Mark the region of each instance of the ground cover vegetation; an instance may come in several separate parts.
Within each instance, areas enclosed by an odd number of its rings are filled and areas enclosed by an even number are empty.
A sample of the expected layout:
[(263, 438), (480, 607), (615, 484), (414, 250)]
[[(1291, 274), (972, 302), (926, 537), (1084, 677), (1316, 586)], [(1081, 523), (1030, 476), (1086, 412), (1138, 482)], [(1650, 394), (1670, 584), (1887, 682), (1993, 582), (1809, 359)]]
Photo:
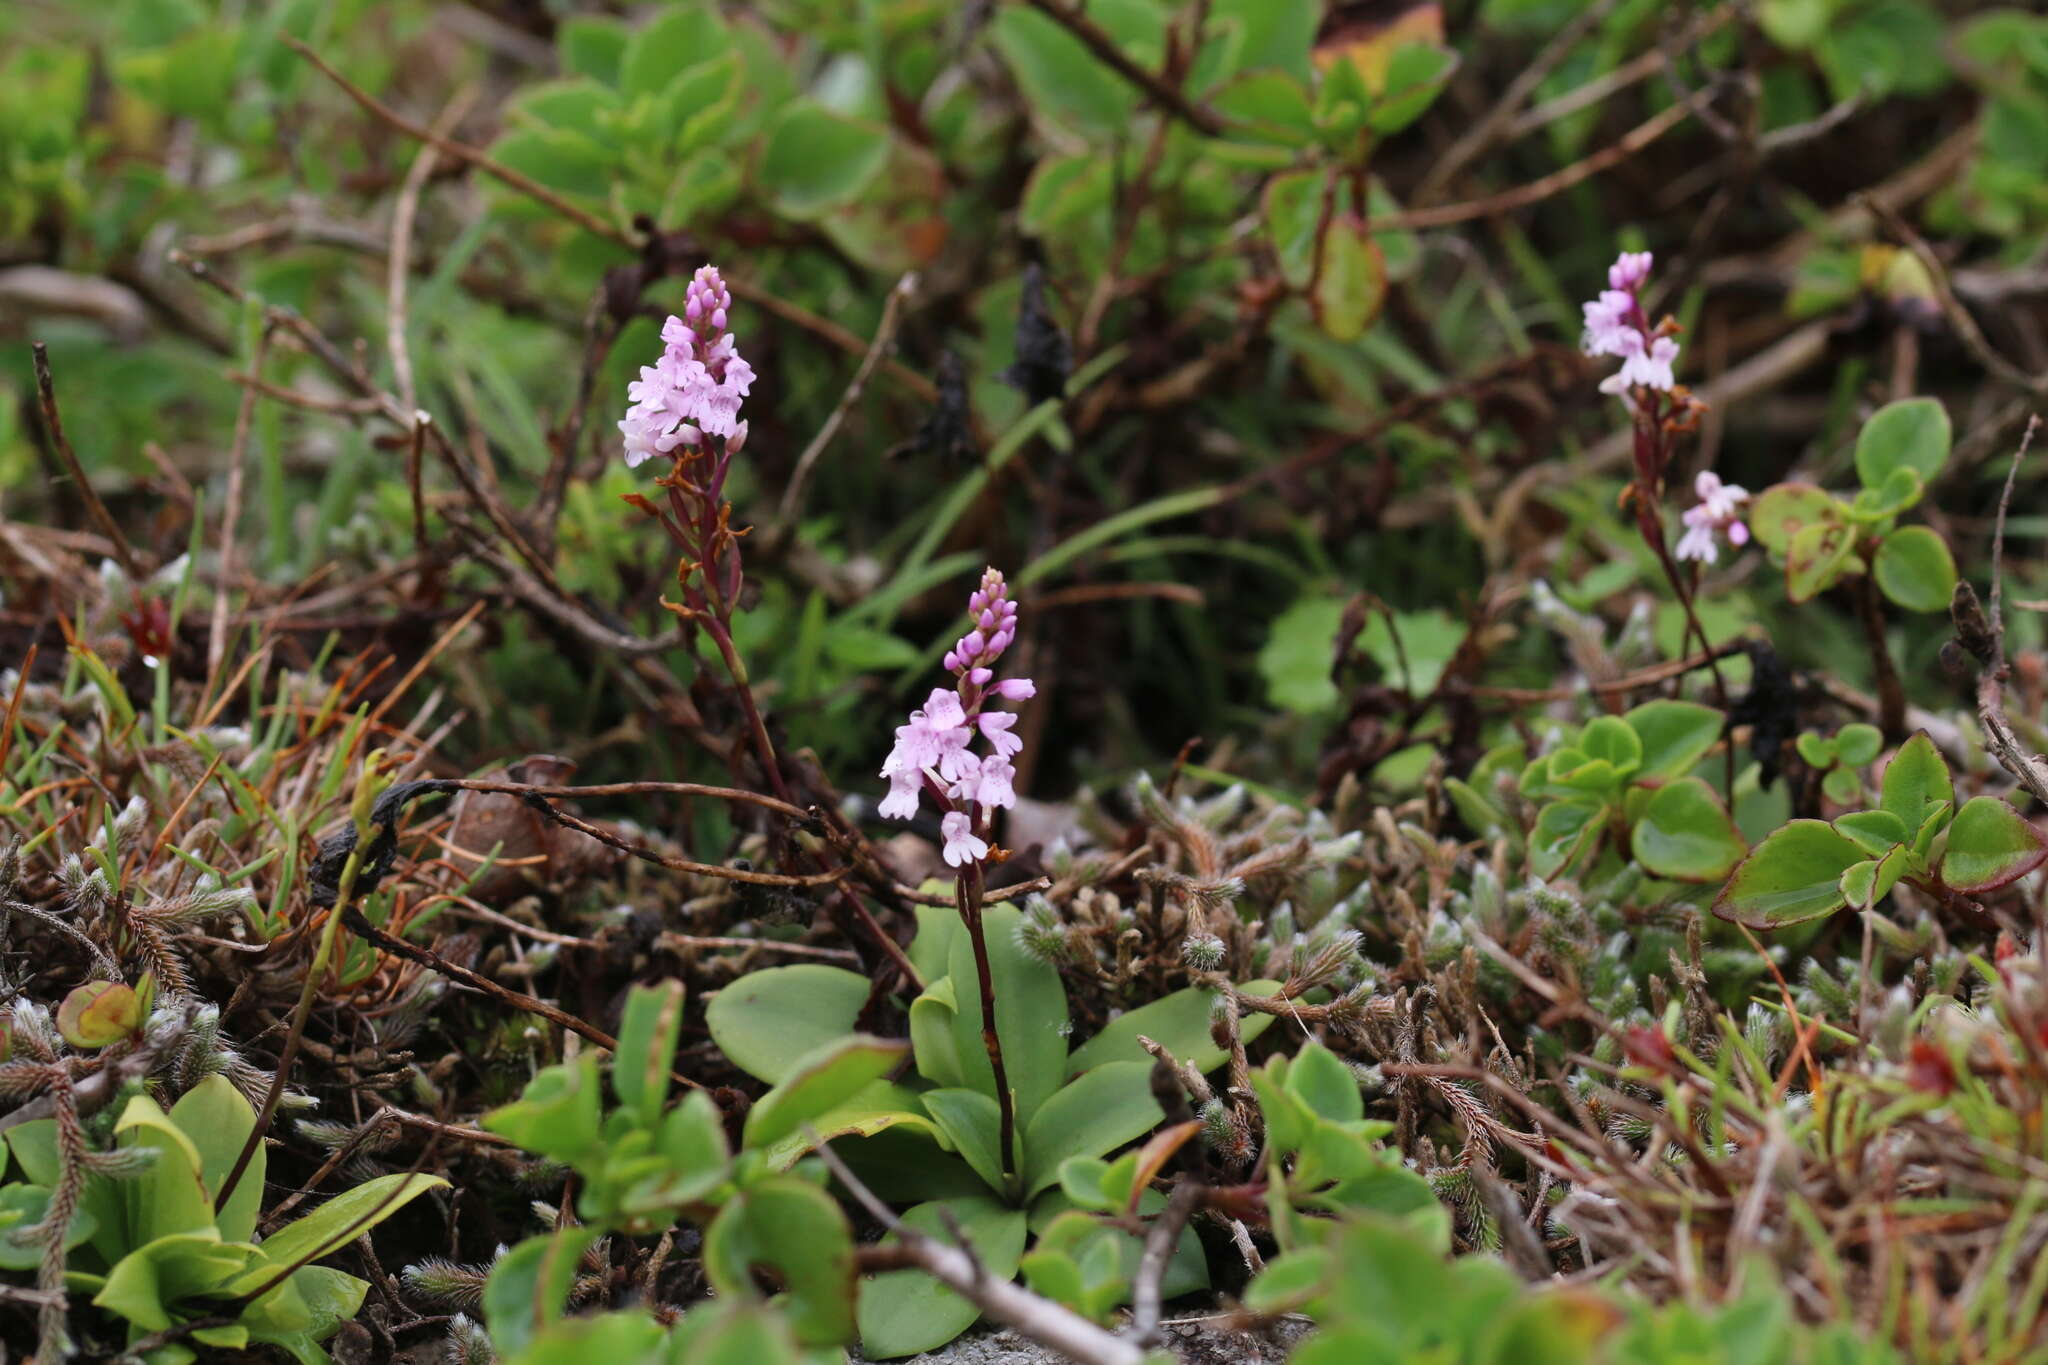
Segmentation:
[(17, 1359), (740, 1363), (904, 1359), (1000, 1324), (1075, 1362), (2048, 1361), (2048, 653), (2048, 437), (2048, 18), (1959, 0), (648, 0), (124, 0), (88, 7), (18, 0), (0, 28), (0, 1349)]

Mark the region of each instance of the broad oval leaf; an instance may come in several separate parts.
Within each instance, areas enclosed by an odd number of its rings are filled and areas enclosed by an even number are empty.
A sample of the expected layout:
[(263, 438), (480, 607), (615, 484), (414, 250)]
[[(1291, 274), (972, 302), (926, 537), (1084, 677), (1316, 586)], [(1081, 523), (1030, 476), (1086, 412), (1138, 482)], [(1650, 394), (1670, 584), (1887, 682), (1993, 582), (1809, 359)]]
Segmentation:
[(995, 1097), (976, 1090), (955, 1088), (929, 1091), (920, 1097), (922, 1104), (940, 1130), (974, 1171), (997, 1195), (1006, 1193), (1000, 1146), (1000, 1110)]
[(714, 1041), (734, 1066), (772, 1085), (785, 1079), (805, 1056), (822, 1045), (851, 1033), (873, 985), (866, 977), (844, 969), (817, 964), (801, 964), (750, 972), (712, 996), (706, 1008), (706, 1023)]
[(1633, 829), (1632, 850), (1636, 862), (1653, 875), (1670, 880), (1701, 883), (1719, 881), (1729, 874), (1748, 849), (1745, 840), (1712, 788), (1698, 777), (1686, 777), (1662, 787), (1652, 796)]
[[(862, 1354), (873, 1360), (893, 1359), (933, 1349), (955, 1338), (981, 1315), (978, 1306), (952, 1292), (920, 1269), (885, 1272), (861, 1283), (857, 1311)], [(965, 1237), (981, 1267), (994, 1279), (1005, 1282), (1015, 1275), (1028, 1237), (1026, 1213), (992, 1198), (974, 1196), (914, 1205), (901, 1219), (908, 1228), (934, 1238), (951, 1240), (955, 1229)]]
[(1576, 742), (1576, 747), (1595, 760), (1605, 760), (1617, 775), (1625, 776), (1634, 772), (1641, 766), (1644, 754), (1644, 745), (1635, 728), (1625, 719), (1612, 716), (1600, 716), (1587, 723)]
[(135, 991), (124, 983), (107, 980), (90, 980), (72, 989), (60, 1004), (56, 1017), (57, 1028), (67, 1042), (80, 1049), (98, 1049), (127, 1037), (139, 1029), (143, 1021), (142, 1001)]
[(1596, 844), (1603, 830), (1604, 805), (1558, 801), (1542, 807), (1530, 839), (1528, 859), (1531, 872), (1538, 877), (1549, 878), (1571, 866)]
[(1878, 586), (1889, 600), (1909, 610), (1924, 612), (1947, 611), (1955, 590), (1958, 575), (1948, 545), (1938, 533), (1926, 526), (1907, 526), (1893, 530), (1881, 540), (1872, 570)]
[(1923, 484), (1931, 484), (1948, 459), (1951, 441), (1951, 423), (1941, 402), (1925, 397), (1895, 401), (1878, 410), (1861, 428), (1855, 452), (1855, 463), (1860, 480), (1866, 488), (1881, 488), (1894, 469), (1909, 468), (1917, 474)]
[[(1215, 993), (1196, 987), (1187, 987), (1118, 1016), (1068, 1056), (1066, 1074), (1070, 1078), (1111, 1060), (1147, 1061), (1149, 1057), (1137, 1040), (1141, 1035), (1163, 1045), (1178, 1060), (1206, 1073), (1223, 1063), (1229, 1054), (1210, 1040), (1209, 1027)], [(1274, 1015), (1247, 1012), (1240, 1021), (1242, 1041), (1250, 1043), (1272, 1023)], [(1258, 980), (1237, 988), (1246, 994), (1269, 998), (1281, 988), (1278, 981)]]
[(1865, 857), (1856, 844), (1824, 822), (1816, 820), (1794, 820), (1768, 836), (1740, 864), (1712, 908), (1718, 916), (1756, 928), (1773, 929), (1818, 918), (1841, 908), (1845, 902), (1839, 883), (1843, 873)]
[[(1009, 1083), (1014, 1094), (1018, 1129), (1024, 1130), (1039, 1107), (1063, 1081), (1067, 1051), (1068, 1004), (1057, 970), (1025, 951), (1018, 938), (1019, 911), (1005, 903), (986, 910), (983, 928), (994, 991), (996, 1026)], [(971, 936), (962, 932), (951, 944), (949, 975), (958, 1003), (953, 1019), (953, 1035), (966, 1085), (995, 1095), (992, 1070), (982, 1036), (981, 996)]]
[(2008, 802), (1993, 796), (1977, 796), (1964, 804), (1949, 825), (1947, 846), (1938, 869), (1942, 882), (1953, 890), (1969, 893), (1988, 891), (2010, 884), (2048, 859), (2048, 840)]

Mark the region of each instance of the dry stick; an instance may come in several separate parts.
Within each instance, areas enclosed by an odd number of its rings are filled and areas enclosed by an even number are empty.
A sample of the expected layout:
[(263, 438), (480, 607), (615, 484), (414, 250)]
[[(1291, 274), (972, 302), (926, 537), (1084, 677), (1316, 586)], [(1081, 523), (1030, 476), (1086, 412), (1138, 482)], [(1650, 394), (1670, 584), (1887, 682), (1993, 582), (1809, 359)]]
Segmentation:
[(2004, 710), (2003, 682), (2007, 672), (2003, 639), (2002, 606), (2002, 565), (2006, 518), (2018, 471), (2042, 422), (2040, 416), (2031, 416), (2008, 471), (1997, 514), (1992, 553), (1989, 620), (1987, 624), (1967, 582), (1959, 583), (1952, 611), (1961, 637), (1977, 658), (1980, 668), (1977, 704), (1985, 745), (1997, 760), (2035, 798), (2048, 806), (2048, 763), (2021, 744)]
[(365, 111), (447, 156), (463, 161), (542, 203), (591, 232), (628, 248), (638, 247), (637, 239), (615, 224), (599, 218), (516, 170), (505, 166), (480, 151), (452, 139), (430, 127), (406, 118), (351, 82), (308, 45), (288, 34), (281, 34), (279, 40), (315, 66)]
[(985, 1316), (1008, 1324), (1025, 1336), (1081, 1365), (1145, 1365), (1146, 1353), (1131, 1342), (1110, 1333), (1058, 1303), (1032, 1293), (1013, 1282), (993, 1280), (971, 1251), (938, 1243), (906, 1225), (838, 1157), (828, 1141), (816, 1141), (815, 1152), (848, 1193), (900, 1241), (895, 1245), (860, 1247), (863, 1269), (920, 1268), (980, 1308)]
[(1219, 136), (1227, 130), (1226, 122), (1213, 112), (1192, 102), (1175, 86), (1132, 60), (1113, 37), (1088, 18), (1079, 5), (1069, 5), (1056, 0), (1024, 0), (1030, 5), (1064, 28), (1088, 48), (1097, 59), (1145, 93), (1154, 104), (1208, 136)]
[[(308, 60), (365, 111), (447, 156), (471, 166), (543, 204), (589, 232), (636, 251), (641, 244), (636, 235), (593, 214), (486, 153), (455, 140), (398, 113), (350, 81), (309, 46), (290, 35), (281, 35), (281, 41)], [(835, 323), (746, 282), (728, 277), (727, 284), (731, 291), (853, 354), (862, 354), (867, 346), (861, 338)], [(932, 382), (892, 361), (886, 367), (893, 376), (929, 402), (937, 397)]]
[(874, 337), (856, 371), (831, 413), (799, 457), (778, 509), (778, 520), (785, 532), (791, 527), (800, 505), (801, 493), (813, 467), (836, 436), (850, 410), (859, 399), (876, 366), (893, 342), (904, 304), (915, 292), (918, 277), (913, 273), (905, 273), (887, 295)]
[[(217, 591), (214, 601), (208, 642), (206, 682), (201, 694), (202, 701), (211, 694), (224, 658), (239, 524), (242, 507), (247, 449), (257, 395), (255, 388), (245, 386), (238, 409), (229, 456), (228, 480), (223, 513)], [(251, 375), (260, 376), (269, 348), (271, 328), (267, 321), (258, 334), (250, 364)]]
[[(436, 163), (437, 147), (431, 140), (421, 147), (406, 175), (393, 210), (387, 266), (387, 341), (400, 403), (407, 410), (416, 410), (416, 391), (408, 337), (407, 292), (414, 225), (420, 198)], [(446, 137), (473, 101), (476, 93), (473, 88), (456, 94), (430, 130), (435, 137)]]
[(1876, 196), (1858, 193), (1851, 200), (1873, 214), (1890, 234), (1902, 241), (1928, 273), (1936, 289), (1938, 301), (1960, 340), (1977, 362), (1994, 378), (2035, 395), (2048, 394), (2048, 375), (2032, 376), (1998, 353), (1954, 291), (1947, 267), (1894, 207)]
[[(341, 913), (348, 928), (376, 947), (480, 991), (505, 1004), (543, 1018), (609, 1052), (617, 1053), (617, 1039), (584, 1021), (534, 997), (512, 989), (446, 959), (428, 949), (396, 937), (373, 925), (352, 905)], [(671, 1079), (691, 1089), (705, 1089), (700, 1082), (671, 1071)]]
[(331, 962), (341, 918), (341, 907), (349, 904), (362, 863), (361, 843), (350, 851), (339, 879), (336, 908), (329, 914), (305, 976), (264, 1101), (234, 1164), (220, 1188), (215, 1203), (224, 1206), (258, 1150), (275, 1115), (305, 1031), (320, 979)]
[(109, 542), (114, 556), (131, 580), (139, 580), (141, 576), (136, 559), (123, 533), (87, 477), (63, 430), (45, 343), (38, 341), (31, 345), (42, 421), (50, 443), (76, 485), (89, 513)]
[(1859, 578), (1853, 591), (1857, 601), (1858, 612), (1872, 660), (1878, 694), (1878, 724), (1888, 743), (1898, 743), (1906, 737), (1907, 702), (1903, 686), (1886, 639), (1884, 617), (1874, 576), (1866, 574)]
[(1550, 40), (1506, 88), (1485, 115), (1434, 163), (1409, 199), (1420, 206), (1427, 206), (1470, 162), (1490, 149), (1499, 140), (1503, 129), (1520, 113), (1526, 100), (1576, 48), (1580, 40), (1614, 9), (1619, 0), (1598, 0), (1588, 5)]
[(1372, 221), (1373, 231), (1412, 230), (1445, 226), (1475, 219), (1497, 216), (1545, 200), (1635, 155), (1711, 102), (1715, 89), (1709, 86), (1685, 102), (1671, 106), (1629, 131), (1618, 141), (1557, 172), (1482, 199), (1396, 214)]
[(1176, 1186), (1166, 1205), (1149, 1228), (1134, 1283), (1131, 1340), (1139, 1346), (1150, 1350), (1167, 1344), (1159, 1328), (1164, 1273), (1192, 1214), (1203, 1203), (1208, 1191), (1200, 1182), (1184, 1177)]

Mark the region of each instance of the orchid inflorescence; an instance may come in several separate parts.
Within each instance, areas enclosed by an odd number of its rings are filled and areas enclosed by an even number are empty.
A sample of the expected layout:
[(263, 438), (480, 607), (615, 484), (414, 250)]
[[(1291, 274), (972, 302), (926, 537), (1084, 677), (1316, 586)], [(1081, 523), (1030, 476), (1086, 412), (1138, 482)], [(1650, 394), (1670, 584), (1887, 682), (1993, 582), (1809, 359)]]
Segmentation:
[[(1654, 512), (1678, 434), (1691, 428), (1704, 406), (1675, 379), (1674, 368), (1679, 355), (1678, 326), (1670, 317), (1652, 325), (1641, 296), (1654, 262), (1650, 252), (1622, 252), (1608, 271), (1608, 288), (1583, 306), (1582, 350), (1589, 356), (1619, 356), (1623, 366), (1600, 383), (1601, 391), (1618, 397), (1629, 411), (1635, 429), (1634, 452), (1636, 479), (1632, 490), (1644, 534), (1658, 547), (1665, 542)], [(1724, 483), (1713, 471), (1701, 471), (1694, 482), (1699, 503), (1682, 515), (1685, 531), (1670, 554), (1678, 561), (1716, 562), (1720, 535), (1737, 548), (1747, 543), (1750, 534), (1738, 511), (1750, 495), (1739, 485)]]
[[(970, 628), (945, 655), (945, 665), (958, 679), (955, 688), (933, 688), (923, 707), (911, 712), (881, 770), (891, 789), (878, 808), (885, 817), (910, 820), (918, 811), (921, 793), (929, 790), (942, 809), (943, 859), (955, 868), (982, 861), (991, 851), (986, 837), (994, 810), (1015, 806), (1013, 756), (1023, 743), (1012, 731), (1017, 718), (1013, 712), (984, 709), (995, 699), (1022, 701), (1036, 694), (1030, 678), (995, 679), (994, 664), (1015, 639), (1017, 606), (1000, 571), (989, 567), (969, 601)], [(993, 751), (982, 756), (970, 750), (977, 736)]]
[(1703, 470), (1696, 476), (1695, 489), (1700, 502), (1682, 515), (1686, 529), (1674, 549), (1675, 558), (1713, 564), (1718, 557), (1717, 534), (1724, 534), (1732, 547), (1740, 548), (1750, 540), (1750, 530), (1740, 516), (1740, 505), (1749, 500), (1750, 494), (1740, 485), (1725, 483), (1712, 470)]
[(636, 467), (656, 456), (668, 456), (673, 466), (656, 481), (667, 491), (661, 504), (635, 493), (626, 500), (660, 522), (680, 551), (676, 574), (683, 601), (663, 604), (686, 621), (715, 621), (721, 631), (739, 599), (742, 577), (739, 535), (730, 526), (730, 506), (722, 496), (731, 461), (747, 442), (748, 424), (737, 415), (755, 377), (728, 327), (732, 296), (715, 265), (701, 266), (688, 283), (683, 315), (668, 317), (662, 331), (664, 350), (654, 366), (645, 366), (627, 391), (632, 404), (619, 424), (627, 466)]
[(726, 453), (737, 453), (746, 441), (747, 423), (736, 418), (743, 398), (749, 393), (755, 372), (737, 352), (735, 336), (727, 330), (731, 295), (715, 265), (700, 266), (687, 287), (684, 316), (669, 316), (661, 333), (666, 348), (654, 366), (643, 367), (627, 393), (633, 404), (618, 425), (624, 437), (626, 463), (633, 468), (653, 456), (702, 447), (706, 435), (722, 438)]

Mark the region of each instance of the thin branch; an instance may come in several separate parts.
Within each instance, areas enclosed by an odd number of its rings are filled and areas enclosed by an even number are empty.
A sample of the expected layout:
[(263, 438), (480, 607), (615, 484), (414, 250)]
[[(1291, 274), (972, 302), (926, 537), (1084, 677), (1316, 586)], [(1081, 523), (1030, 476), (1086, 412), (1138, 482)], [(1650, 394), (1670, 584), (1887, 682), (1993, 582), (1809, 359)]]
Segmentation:
[(1167, 1266), (1194, 1211), (1202, 1205), (1208, 1190), (1199, 1182), (1185, 1177), (1175, 1187), (1165, 1206), (1149, 1228), (1134, 1283), (1131, 1341), (1146, 1349), (1165, 1347), (1166, 1339), (1159, 1329), (1163, 1281)]
[(483, 152), (456, 141), (393, 110), (350, 81), (309, 46), (290, 34), (280, 34), (278, 39), (316, 67), (365, 111), (442, 153), (481, 170), (514, 189), (533, 198), (592, 233), (631, 249), (640, 245), (632, 234), (576, 205), (517, 170), (507, 167)]
[(1218, 137), (1226, 131), (1227, 123), (1215, 113), (1190, 101), (1176, 86), (1136, 63), (1122, 50), (1115, 38), (1088, 18), (1081, 6), (1054, 0), (1024, 0), (1028, 4), (1061, 26), (1087, 47), (1096, 58), (1139, 89), (1160, 109), (1182, 120), (1205, 136)]
[(855, 373), (832, 411), (799, 457), (778, 508), (778, 520), (785, 531), (791, 526), (800, 507), (801, 493), (813, 467), (836, 436), (849, 412), (863, 393), (874, 370), (893, 342), (904, 304), (916, 291), (918, 277), (913, 273), (905, 273), (888, 293), (874, 337)]
[(92, 518), (109, 541), (115, 557), (132, 582), (142, 577), (132, 550), (123, 533), (88, 478), (63, 429), (45, 343), (38, 341), (31, 346), (41, 414), (48, 440), (72, 479)]
[[(400, 403), (406, 410), (416, 410), (416, 392), (408, 335), (407, 292), (414, 225), (421, 196), (436, 163), (438, 148), (431, 140), (421, 147), (406, 175), (393, 209), (387, 267), (387, 339)], [(473, 101), (476, 93), (473, 87), (455, 95), (430, 131), (436, 137), (444, 137), (453, 129)]]
[(1552, 174), (1478, 200), (1405, 212), (1374, 220), (1370, 225), (1375, 232), (1441, 227), (1475, 219), (1492, 217), (1535, 204), (1562, 192), (1634, 156), (1709, 104), (1716, 90), (1711, 87), (1687, 101), (1671, 106), (1635, 127), (1616, 142)]
[(1965, 348), (1986, 372), (1998, 380), (2035, 395), (2048, 395), (2048, 375), (2033, 376), (2004, 357), (1991, 344), (1976, 321), (1956, 295), (1946, 266), (1926, 242), (1891, 204), (1874, 195), (1858, 194), (1851, 199), (1879, 219), (1886, 231), (1903, 243), (1928, 273), (1934, 285), (1941, 308)]
[(1009, 1324), (1023, 1335), (1081, 1365), (1144, 1365), (1147, 1353), (1131, 1342), (1113, 1335), (1058, 1303), (1041, 1297), (1012, 1282), (993, 1280), (970, 1251), (944, 1245), (906, 1226), (833, 1152), (829, 1143), (820, 1141), (814, 1150), (841, 1185), (900, 1240), (895, 1244), (859, 1248), (862, 1269), (920, 1268), (980, 1308), (986, 1317)]

